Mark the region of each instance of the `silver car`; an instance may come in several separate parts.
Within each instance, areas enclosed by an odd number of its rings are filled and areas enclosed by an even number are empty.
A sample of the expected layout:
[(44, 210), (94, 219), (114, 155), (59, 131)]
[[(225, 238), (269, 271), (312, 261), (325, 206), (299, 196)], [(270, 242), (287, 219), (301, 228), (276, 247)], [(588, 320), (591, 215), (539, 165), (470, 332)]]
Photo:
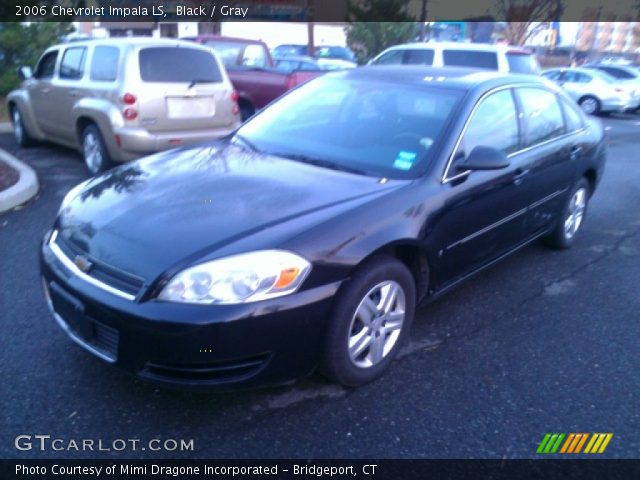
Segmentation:
[[(595, 69), (602, 71), (615, 78), (620, 83), (629, 87), (633, 92), (634, 98), (640, 103), (640, 69), (629, 65), (619, 65), (602, 63), (604, 64), (597, 64), (587, 65), (586, 68)], [(640, 105), (636, 110), (637, 112), (640, 108)]]
[(636, 109), (640, 104), (640, 98), (635, 98), (634, 89), (617, 81), (614, 77), (598, 70), (583, 68), (559, 68), (547, 70), (542, 73), (543, 76), (557, 83), (575, 100), (585, 113), (594, 115), (609, 112), (620, 112)]
[(223, 66), (212, 49), (189, 42), (162, 39), (127, 38), (83, 41), (53, 46), (45, 51), (32, 74), (30, 67), (21, 67), (20, 72), (24, 80), (21, 86), (8, 95), (7, 100), (16, 139), (20, 145), (27, 146), (35, 140), (46, 140), (81, 150), (90, 173), (95, 174), (108, 168), (115, 162), (121, 162), (140, 157), (153, 152), (222, 137), (232, 132), (241, 123), (237, 98)]

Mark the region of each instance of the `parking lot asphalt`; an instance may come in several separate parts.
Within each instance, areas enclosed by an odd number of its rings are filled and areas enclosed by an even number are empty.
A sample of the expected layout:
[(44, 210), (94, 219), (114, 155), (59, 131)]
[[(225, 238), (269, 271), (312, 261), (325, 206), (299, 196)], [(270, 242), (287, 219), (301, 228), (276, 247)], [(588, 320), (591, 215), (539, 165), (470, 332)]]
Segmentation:
[[(39, 283), (38, 250), (40, 239), (52, 223), (64, 193), (87, 176), (77, 153), (49, 145), (20, 150), (10, 135), (0, 135), (0, 145), (36, 169), (42, 186), (39, 195), (23, 208), (0, 216), (0, 368), (1, 376), (0, 457), (7, 458), (263, 458), (498, 458), (535, 457), (537, 446), (546, 432), (613, 432), (613, 437), (603, 458), (637, 457), (640, 450), (640, 247), (640, 115), (615, 115), (604, 119), (611, 143), (605, 176), (590, 206), (583, 232), (572, 250), (557, 253), (535, 243), (477, 276), (459, 288), (419, 310), (410, 341), (385, 378), (355, 390), (343, 389), (315, 376), (286, 387), (225, 394), (196, 394), (157, 388), (111, 368), (70, 341), (48, 313)], [(114, 439), (194, 439), (194, 451), (64, 451), (16, 450), (13, 439), (18, 435), (44, 434), (68, 440), (95, 439), (110, 445)]]

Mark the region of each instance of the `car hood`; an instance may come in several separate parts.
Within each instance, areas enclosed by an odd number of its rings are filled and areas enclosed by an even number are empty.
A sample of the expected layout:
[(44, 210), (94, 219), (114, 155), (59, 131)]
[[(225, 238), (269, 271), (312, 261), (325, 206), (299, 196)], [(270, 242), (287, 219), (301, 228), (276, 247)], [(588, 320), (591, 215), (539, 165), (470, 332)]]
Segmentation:
[(258, 153), (231, 144), (217, 144), (208, 146), (161, 153), (114, 169), (88, 182), (61, 212), (57, 224), (61, 239), (95, 260), (150, 281), (174, 265), (196, 261), (235, 241), (257, 234), (268, 235), (285, 223), (330, 207), (375, 196), (405, 183), (401, 181), (381, 182), (376, 178), (323, 168)]

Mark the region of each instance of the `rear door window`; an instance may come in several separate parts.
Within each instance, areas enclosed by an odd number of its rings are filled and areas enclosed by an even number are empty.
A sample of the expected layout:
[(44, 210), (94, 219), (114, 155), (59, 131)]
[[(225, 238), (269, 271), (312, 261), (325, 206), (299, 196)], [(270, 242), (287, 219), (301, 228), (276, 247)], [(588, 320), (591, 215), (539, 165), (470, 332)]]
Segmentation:
[(527, 146), (534, 145), (555, 138), (565, 132), (563, 114), (555, 94), (547, 90), (539, 88), (518, 88), (517, 93), (519, 97), (525, 120), (527, 135)]
[(496, 52), (469, 50), (455, 50), (443, 50), (443, 62), (445, 66), (455, 66), (498, 70), (498, 61)]
[(117, 47), (107, 46), (96, 46), (94, 51), (90, 69), (90, 79), (94, 81), (115, 81), (117, 77), (119, 58), (119, 50)]
[(61, 79), (76, 80), (82, 78), (84, 71), (84, 65), (86, 54), (86, 47), (73, 47), (66, 49), (63, 55), (60, 68), (59, 76)]
[(146, 82), (189, 83), (194, 81), (204, 83), (218, 83), (222, 81), (222, 75), (214, 56), (210, 53), (203, 50), (181, 47), (147, 47), (139, 51), (139, 64), (141, 79)]
[(536, 60), (534, 56), (529, 54), (515, 53), (507, 53), (506, 56), (508, 62), (509, 68), (510, 73), (536, 74), (540, 71)]

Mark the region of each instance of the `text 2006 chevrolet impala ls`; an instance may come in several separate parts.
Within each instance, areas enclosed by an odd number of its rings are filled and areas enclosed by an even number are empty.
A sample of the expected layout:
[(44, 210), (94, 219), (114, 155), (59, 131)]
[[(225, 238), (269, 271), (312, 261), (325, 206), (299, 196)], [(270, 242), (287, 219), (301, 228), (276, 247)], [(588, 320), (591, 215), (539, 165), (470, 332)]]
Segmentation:
[(41, 251), (44, 290), (55, 319), (73, 340), (103, 359), (151, 381), (189, 388), (214, 388), (282, 383), (318, 369), (336, 382), (353, 387), (377, 378), (386, 370), (410, 332), (416, 303), (440, 294), (505, 255), (540, 237), (554, 248), (570, 248), (584, 222), (587, 205), (604, 171), (605, 149), (601, 124), (585, 116), (566, 95), (541, 78), (464, 70), (417, 68), (366, 67), (320, 77), (291, 92), (250, 120), (228, 138), (207, 145), (164, 152), (115, 169), (75, 187), (67, 194), (51, 231), (45, 236)]

